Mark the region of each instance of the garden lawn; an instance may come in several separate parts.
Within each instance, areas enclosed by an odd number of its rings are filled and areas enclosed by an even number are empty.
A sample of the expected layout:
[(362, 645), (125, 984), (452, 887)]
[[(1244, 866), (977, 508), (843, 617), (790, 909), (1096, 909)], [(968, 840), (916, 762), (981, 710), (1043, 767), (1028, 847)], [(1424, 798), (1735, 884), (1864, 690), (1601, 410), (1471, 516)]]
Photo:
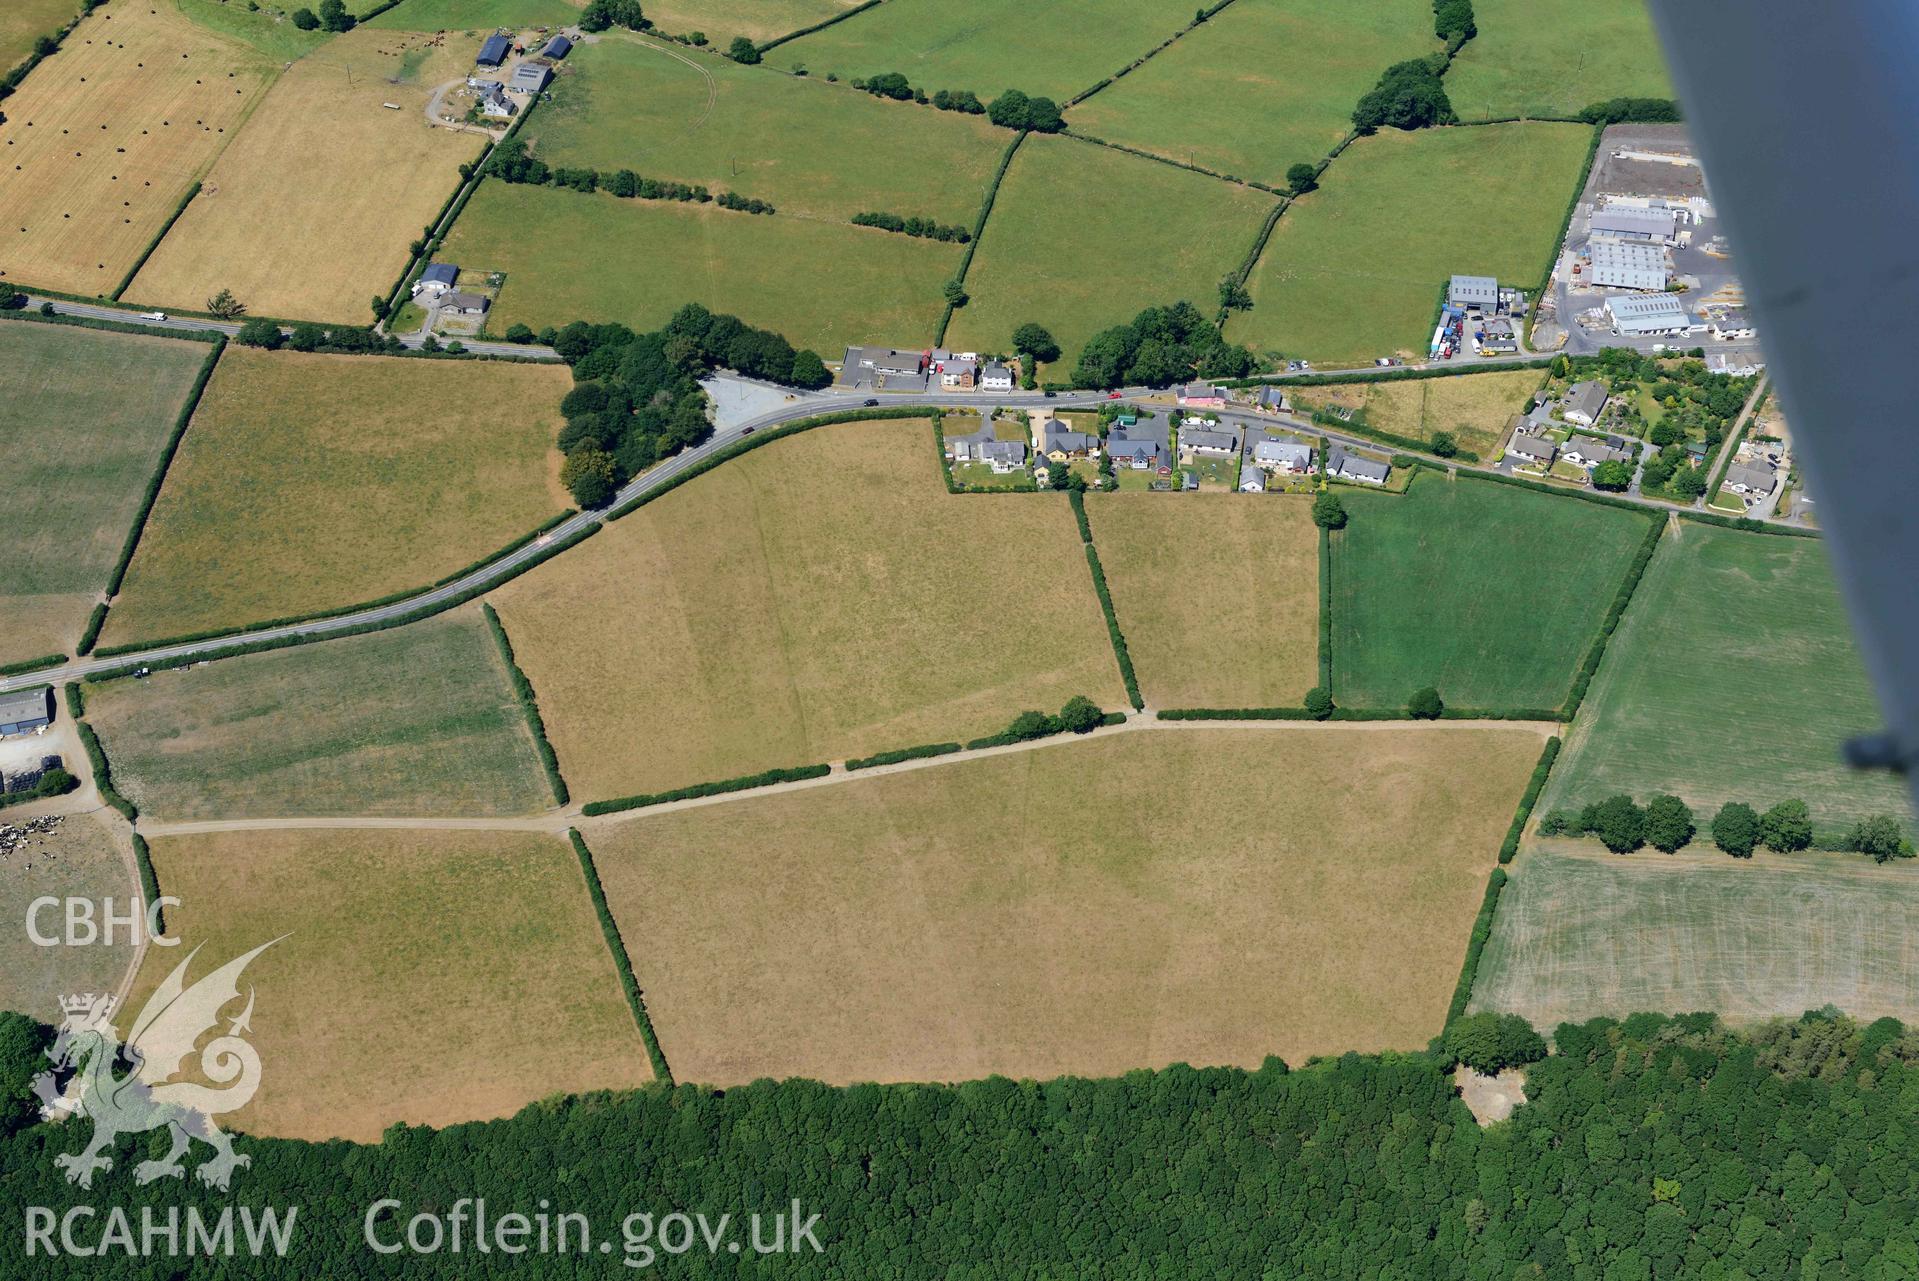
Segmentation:
[(1575, 117), (1585, 107), (1617, 97), (1675, 98), (1664, 58), (1644, 0), (1474, 0), (1476, 36), (1465, 44), (1443, 78), (1449, 99), (1462, 120), (1526, 116)]
[(1081, 347), (1099, 330), (1130, 321), (1140, 309), (1188, 300), (1210, 313), (1217, 301), (1217, 282), (1245, 259), (1275, 198), (1265, 193), (1069, 138), (1031, 134), (1021, 146), (1004, 178), (965, 283), (972, 302), (953, 313), (945, 345), (957, 350), (1008, 351), (1013, 330), (1028, 320), (1043, 324), (1062, 346), (1062, 366), (1069, 370)]
[(1883, 724), (1820, 542), (1683, 524), (1664, 540), (1610, 644), (1540, 808), (1581, 805), (1624, 791), (1644, 799), (1668, 791), (1692, 804), (1702, 829), (1725, 801), (1744, 800), (1762, 812), (1780, 800), (1799, 798), (1809, 805), (1820, 835), (1836, 838), (1865, 815), (1891, 812), (1910, 823), (1911, 808), (1900, 781), (1888, 774), (1848, 769), (1838, 757), (1843, 740)]
[(0, 452), (7, 460), (7, 482), (0, 494), (0, 529), (6, 530), (7, 554), (0, 559), (0, 663), (23, 661), (57, 651), (71, 651), (112, 572), (171, 429), (210, 350), (206, 344), (9, 321), (0, 333)]
[(255, 1135), (376, 1142), (395, 1123), (435, 1127), (505, 1116), (550, 1095), (639, 1087), (653, 1079), (574, 853), (558, 835), (496, 832), (310, 830), (225, 833), (155, 838), (151, 851), (159, 882), (182, 903), (168, 912), (168, 928), (185, 946), (149, 949), (128, 1007), (138, 1011), (150, 991), (197, 946), (188, 981), (273, 939), (240, 980), (257, 994), (249, 1039), (265, 1065), (257, 1095), (225, 1123)]
[(1194, 8), (1181, 0), (976, 0), (960, 6), (939, 0), (887, 0), (881, 5), (772, 51), (768, 59), (782, 67), (804, 66), (814, 75), (836, 74), (843, 80), (897, 71), (930, 95), (939, 89), (972, 90), (985, 103), (1011, 87), (1061, 104), (1145, 55), (1191, 22)]
[(567, 495), (557, 482), (559, 402), (572, 383), (568, 370), (559, 366), (271, 352), (231, 345), (222, 356), (167, 477), (106, 628), (108, 644), (142, 642), (342, 608), (432, 583), (498, 551), (567, 508)]
[(1073, 518), (1063, 495), (956, 496), (945, 493), (927, 422), (884, 421), (828, 426), (762, 446), (638, 509), (586, 543), (504, 586), (493, 596), (524, 671), (538, 691), (547, 728), (576, 797), (606, 799), (998, 731), (1024, 708), (1055, 710), (1077, 693), (1115, 710), (1126, 700)]
[(1436, 52), (1432, 8), (1425, 0), (1238, 0), (1206, 23), (1071, 111), (1070, 126), (1079, 132), (1232, 175), (1284, 187), (1287, 166), (1300, 162), (1316, 164), (1352, 130), (1352, 110), (1389, 64)]
[(1322, 176), (1320, 188), (1287, 209), (1248, 281), (1255, 305), (1229, 319), (1225, 335), (1234, 342), (1332, 365), (1362, 364), (1391, 352), (1424, 358), (1442, 286), (1453, 273), (1490, 275), (1532, 290), (1544, 273), (1593, 135), (1589, 126), (1533, 123), (1381, 133), (1355, 141)]
[(1523, 410), (1531, 394), (1541, 387), (1546, 377), (1543, 370), (1518, 370), (1421, 379), (1296, 387), (1287, 389), (1288, 398), (1306, 411), (1340, 406), (1364, 413), (1339, 429), (1363, 436), (1369, 429), (1429, 443), (1434, 432), (1451, 432), (1459, 448), (1490, 462), (1500, 459), (1510, 418)]
[(1102, 1076), (1172, 1064), (1257, 1066), (1268, 1054), (1301, 1064), (1309, 1055), (1420, 1049), (1439, 1031), (1500, 837), (1542, 743), (1531, 728), (1192, 725), (1188, 723), (846, 782), (838, 785), (590, 825), (585, 831), (664, 1050), (680, 1080), (725, 1085), (793, 1075), (834, 1083)]
[(928, 217), (971, 230), (989, 182), (1012, 135), (976, 117), (896, 103), (818, 80), (787, 77), (711, 55), (653, 43), (607, 39), (577, 49), (554, 87), (553, 101), (536, 112), (522, 133), (535, 155), (555, 166), (591, 167), (605, 173), (628, 167), (645, 176), (701, 184), (771, 201), (783, 213), (846, 220), (862, 210)]
[(166, 820), (353, 815), (487, 816), (542, 811), (550, 801), (529, 728), (493, 639), (474, 607), (396, 629), (224, 660), (200, 667), (105, 683), (88, 689), (87, 714), (108, 751), (115, 785), (148, 812)]
[(1448, 706), (1489, 710), (1554, 709), (1563, 703), (1648, 528), (1650, 518), (1625, 510), (1486, 481), (1422, 473), (1403, 497), (1342, 489), (1350, 523), (1332, 536), (1333, 689), (1338, 703), (1359, 707), (1403, 707), (1416, 689), (1435, 686)]
[(1125, 493), (1088, 499), (1087, 511), (1118, 618), (1147, 704), (1157, 708), (1296, 706), (1317, 680), (1318, 614), (1318, 534), (1306, 497), (1249, 498), (1238, 494), (1165, 495)]
[(1578, 853), (1536, 851), (1523, 855), (1501, 897), (1490, 939), (1482, 955), (1473, 995), (1473, 1007), (1519, 1013), (1548, 1031), (1559, 1022), (1648, 1011), (1675, 1014), (1708, 1009), (1733, 1022), (1792, 1017), (1833, 1004), (1864, 1023), (1885, 1015), (1912, 1021), (1919, 1013), (1919, 896), (1912, 863), (1878, 866), (1857, 854), (1758, 854), (1748, 863), (1712, 851), (1613, 855), (1596, 846)]
[[(957, 272), (963, 246), (781, 215), (762, 216), (676, 202), (643, 201), (489, 181), (479, 188), (449, 237), (443, 256), (471, 269), (505, 271), (509, 276), (489, 323), (497, 332), (518, 321), (538, 329), (578, 320), (623, 322), (641, 331), (657, 328), (690, 300), (784, 335), (796, 346), (836, 360), (848, 344), (929, 342), (944, 307), (941, 285)], [(591, 246), (592, 252), (553, 254), (551, 245)]]

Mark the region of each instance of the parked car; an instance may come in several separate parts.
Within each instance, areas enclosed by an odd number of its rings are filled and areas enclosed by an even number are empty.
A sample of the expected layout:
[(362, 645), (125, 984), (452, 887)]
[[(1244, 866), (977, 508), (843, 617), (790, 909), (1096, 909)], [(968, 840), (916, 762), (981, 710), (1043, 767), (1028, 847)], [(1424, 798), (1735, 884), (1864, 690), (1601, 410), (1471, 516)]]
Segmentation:
[(880, 401), (876, 398), (867, 398), (862, 402), (864, 407), (877, 407)]
[(742, 428), (741, 433), (742, 436), (754, 434), (756, 428), (750, 425)]
[(1054, 390), (1046, 390), (1044, 393), (1044, 397), (1048, 399), (1056, 398), (1057, 394)]

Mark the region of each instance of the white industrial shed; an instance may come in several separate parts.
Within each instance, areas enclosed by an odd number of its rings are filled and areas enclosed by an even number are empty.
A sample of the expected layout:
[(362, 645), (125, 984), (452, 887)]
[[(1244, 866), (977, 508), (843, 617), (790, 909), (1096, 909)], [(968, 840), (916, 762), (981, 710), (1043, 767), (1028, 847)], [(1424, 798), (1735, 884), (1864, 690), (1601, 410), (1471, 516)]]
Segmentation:
[(1654, 294), (1610, 298), (1605, 305), (1612, 320), (1614, 332), (1622, 335), (1639, 336), (1676, 334), (1690, 332), (1694, 327), (1694, 321), (1680, 301), (1672, 295)]
[(1646, 290), (1664, 290), (1670, 279), (1665, 250), (1661, 245), (1645, 242), (1595, 240), (1590, 245), (1592, 260), (1592, 283), (1599, 286)]

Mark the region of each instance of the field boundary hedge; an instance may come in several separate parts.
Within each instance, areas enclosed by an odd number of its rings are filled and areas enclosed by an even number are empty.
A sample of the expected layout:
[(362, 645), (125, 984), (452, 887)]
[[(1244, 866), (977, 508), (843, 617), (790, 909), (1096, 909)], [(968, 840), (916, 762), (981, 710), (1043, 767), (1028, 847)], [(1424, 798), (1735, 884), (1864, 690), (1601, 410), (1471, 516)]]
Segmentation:
[(1652, 512), (1652, 522), (1591, 644), (1570, 689), (1558, 719), (1569, 722), (1574, 719), (1607, 648), (1610, 640), (1654, 555), (1667, 524), (1666, 517)]
[(821, 21), (775, 38), (756, 47), (762, 55), (774, 48), (839, 23), (879, 5), (884, 0), (865, 0), (865, 2), (831, 16)]
[(1469, 1003), (1483, 949), (1489, 938), (1500, 894), (1510, 878), (1503, 867), (1496, 867), (1491, 871), (1481, 906), (1471, 929), (1464, 963), (1449, 1006), (1445, 1022), (1449, 1024), (1462, 1015)]
[(107, 616), (109, 606), (103, 601), (96, 604), (91, 611), (81, 637), (75, 649), (75, 657), (84, 657), (91, 654)]
[(1322, 525), (1318, 530), (1318, 561), (1319, 573), (1318, 596), (1319, 607), (1318, 630), (1318, 686), (1330, 693), (1332, 686), (1332, 559), (1330, 530)]
[(823, 777), (831, 773), (830, 764), (819, 764), (771, 769), (752, 775), (693, 785), (653, 794), (642, 794), (609, 800), (588, 802), (583, 807), (583, 814), (590, 817), (659, 805), (676, 801), (723, 794), (789, 782)]
[(607, 900), (591, 851), (577, 830), (569, 828), (567, 834), (575, 852), (606, 943), (612, 956), (631, 1013), (638, 1028), (656, 1080), (670, 1088), (675, 1082), (646, 1007), (643, 994), (632, 968), (629, 954)]
[[(1210, 720), (1321, 720), (1302, 706), (1227, 708), (1176, 708), (1159, 710), (1156, 719), (1175, 721)], [(1438, 719), (1463, 721), (1468, 720), (1509, 721), (1532, 723), (1556, 722), (1562, 719), (1557, 710), (1532, 708), (1481, 709), (1446, 706)], [(1336, 706), (1324, 720), (1334, 722), (1418, 721), (1406, 707), (1353, 708)]]
[(385, 299), (386, 314), (375, 318), (375, 325), (384, 324), (400, 302), (400, 295), (428, 264), (432, 253), (443, 241), (458, 204), (463, 208), (462, 196), (478, 184), (482, 167), (491, 154), (495, 145), (490, 136), (476, 159), (470, 162), (471, 167), (440, 208), (428, 228), (422, 253), (407, 263), (394, 286)]
[[(1078, 737), (1077, 733), (1057, 724), (1052, 728), (1037, 734), (1015, 734), (1008, 729), (969, 740), (965, 745), (965, 750), (972, 751), (1011, 746), (1023, 743), (1037, 742), (1071, 734)], [(1108, 728), (1125, 723), (1127, 717), (1124, 713), (1104, 712), (1096, 728)]]
[(1228, 174), (1122, 143), (1117, 143), (1094, 135), (1076, 131), (1069, 128), (1060, 131), (1060, 136), (1066, 136), (1085, 143), (1113, 150), (1227, 183), (1257, 190), (1279, 197), (1283, 206), (1290, 201), (1290, 193), (1262, 182)]
[(0, 666), (0, 677), (8, 677), (24, 675), (62, 665), (67, 661), (67, 655), (59, 653), (54, 653), (31, 659)]
[(1541, 356), (1476, 364), (1463, 369), (1398, 367), (1341, 373), (1272, 374), (1242, 378), (1211, 380), (1217, 384), (1233, 388), (1314, 386), (1418, 380), (1452, 377), (1468, 377), (1480, 374), (1549, 367), (1554, 356)]
[[(104, 4), (107, 0), (81, 0), (80, 10), (73, 18), (50, 34), (36, 38), (25, 57), (0, 77), (0, 101), (9, 97), (32, 71), (47, 57), (58, 51), (68, 36), (93, 10)], [(51, 40), (51, 47), (43, 50), (40, 46), (40, 40)]]
[(1502, 865), (1509, 864), (1516, 855), (1525, 826), (1549, 777), (1562, 745), (1562, 740), (1556, 735), (1548, 739), (1519, 802), (1513, 819), (1499, 851), (1498, 862)]
[[(953, 278), (963, 286), (989, 217), (994, 207), (999, 189), (1016, 153), (1031, 131), (1022, 129), (1016, 132), (1006, 149), (986, 191), (961, 260)], [(937, 345), (943, 341), (955, 306), (948, 302), (936, 327), (933, 343)]]
[(118, 301), (166, 236), (182, 216), (193, 199), (199, 195), (203, 184), (197, 180), (190, 185), (168, 217), (109, 296), (112, 301)]
[[(1376, 428), (1364, 420), (1342, 419), (1328, 409), (1313, 409), (1310, 414), (1311, 422), (1332, 431), (1353, 433), (1378, 443), (1432, 455), (1431, 440), (1421, 440)], [(1472, 450), (1459, 449), (1450, 461), (1474, 464), (1482, 463), (1481, 456)], [(1355, 412), (1364, 414), (1362, 409)]]
[(482, 612), (500, 656), (507, 669), (510, 681), (523, 711), (555, 803), (564, 806), (570, 801), (570, 795), (560, 770), (556, 754), (549, 740), (533, 687), (518, 664), (509, 638), (496, 612), (490, 603), (482, 602)]
[(1072, 489), (1068, 495), (1083, 543), (1096, 594), (1102, 609), (1124, 686), (1131, 706), (1140, 711), (1144, 706), (1134, 668), (1096, 548), (1085, 507), (1083, 493)]
[[(1229, 278), (1237, 288), (1243, 288), (1262, 255), (1279, 220), (1290, 206), (1291, 198), (1281, 194), (1279, 199), (1263, 220), (1251, 247)], [(1215, 328), (1222, 330), (1231, 310), (1222, 304), (1216, 311)]]
[(1605, 128), (1604, 124), (1594, 124), (1588, 149), (1556, 233), (1550, 245), (1546, 262), (1538, 283), (1532, 293), (1533, 306), (1531, 311), (1532, 323), (1528, 328), (1527, 345), (1531, 345), (1533, 332), (1537, 327), (1539, 305), (1551, 283), (1553, 271), (1563, 246), (1580, 198), (1590, 178)]
[(1817, 539), (1823, 536), (1820, 530), (1782, 525), (1773, 522), (1723, 516), (1713, 513), (1694, 510), (1682, 510), (1674, 513), (1680, 520), (1736, 530), (1742, 532), (1779, 536)]
[[(95, 785), (105, 803), (118, 812), (131, 823), (138, 819), (138, 806), (118, 791), (112, 781), (110, 764), (96, 733), (85, 719), (85, 700), (78, 683), (70, 682), (64, 687), (69, 715), (73, 720), (89, 762)], [(150, 866), (143, 869), (143, 881), (151, 877)]]
[(143, 897), (147, 906), (153, 914), (157, 934), (165, 934), (165, 913), (160, 901), (161, 895), (156, 872), (152, 862), (148, 842), (138, 831), (131, 833), (131, 842)]
[(291, 616), (251, 623), (235, 628), (216, 629), (153, 641), (105, 647), (98, 651), (101, 657), (114, 657), (159, 648), (244, 636), (257, 632), (325, 620), (397, 603), (447, 585), (519, 550), (578, 513), (569, 509), (486, 556), (421, 587), (412, 587), (378, 598), (308, 614)]
[(1212, 5), (1199, 8), (1192, 20), (1152, 49), (1136, 58), (1125, 66), (1069, 99), (1062, 105), (1062, 109), (1070, 108), (1082, 102), (1138, 68), (1231, 5), (1235, 0), (1217, 0)]
[(944, 742), (881, 752), (869, 756), (849, 759), (845, 763), (846, 770), (851, 772), (918, 759), (925, 759), (954, 753), (964, 750), (960, 742)]

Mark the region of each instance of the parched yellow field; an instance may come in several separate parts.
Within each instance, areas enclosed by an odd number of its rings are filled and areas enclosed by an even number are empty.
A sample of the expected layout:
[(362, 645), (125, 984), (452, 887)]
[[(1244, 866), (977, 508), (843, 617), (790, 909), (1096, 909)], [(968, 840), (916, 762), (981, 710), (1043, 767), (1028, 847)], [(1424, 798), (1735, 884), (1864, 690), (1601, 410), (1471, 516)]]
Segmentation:
[(1261, 707), (1297, 705), (1318, 679), (1318, 535), (1307, 496), (1252, 497), (1247, 495), (1118, 493), (1087, 502), (1089, 521), (1145, 701), (1152, 707)]
[(6, 122), (0, 125), (0, 277), (75, 293), (106, 294), (114, 290), (172, 213), (188, 188), (234, 135), (274, 72), (257, 52), (186, 20), (171, 4), (115, 4), (99, 8), (79, 25), (56, 54), (39, 65), (5, 105)]
[[(113, 899), (116, 912), (125, 913), (128, 900), (140, 894), (124, 824), (103, 809), (97, 813), (67, 814), (51, 832), (23, 837), (26, 843), (0, 862), (0, 913), (8, 924), (0, 939), (0, 1009), (26, 1013), (51, 1024), (58, 1020), (58, 998), (78, 992), (117, 991), (135, 957), (126, 929), (117, 929), (112, 945), (42, 946), (33, 943), (26, 927), (36, 899)], [(35, 924), (43, 936), (63, 934), (61, 906), (39, 910)], [(10, 826), (11, 813), (0, 810), (0, 830)]]
[(205, 179), (204, 187), (129, 287), (127, 299), (194, 308), (222, 287), (230, 289), (257, 314), (346, 323), (364, 323), (372, 296), (384, 296), (410, 259), (406, 248), (459, 184), (458, 167), (478, 157), (484, 138), (429, 124), (424, 113), (434, 88), (467, 72), (473, 52), (464, 39), (359, 28), (335, 39), (300, 60), (277, 82)]
[(565, 839), (545, 834), (430, 831), (243, 831), (154, 839), (150, 848), (160, 886), (183, 901), (167, 920), (182, 947), (148, 949), (129, 1007), (134, 1010), (195, 945), (204, 947), (186, 976), (189, 982), (268, 941), (279, 939), (246, 968), (241, 984), (256, 994), (249, 1038), (263, 1062), (258, 1093), (230, 1122), (249, 1134), (372, 1142), (394, 1122), (437, 1126), (503, 1116), (548, 1095), (646, 1084), (651, 1071), (575, 856)]
[(106, 644), (153, 640), (343, 607), (434, 582), (521, 537), (569, 505), (556, 476), (558, 405), (572, 381), (562, 366), (270, 352), (231, 345), (220, 359), (172, 465), (106, 626)]
[(1511, 417), (1524, 412), (1529, 397), (1545, 383), (1544, 370), (1526, 369), (1425, 379), (1289, 388), (1288, 397), (1307, 410), (1339, 406), (1364, 411), (1363, 427), (1425, 441), (1438, 431), (1452, 432), (1460, 449), (1472, 451), (1489, 462), (1498, 459)]
[(642, 507), (586, 543), (503, 587), (493, 598), (538, 698), (571, 791), (582, 799), (604, 799), (996, 731), (1026, 707), (1053, 710), (1081, 692), (1110, 709), (1124, 705), (1124, 694), (1070, 509), (1056, 495), (951, 496), (944, 492), (926, 422), (845, 423), (770, 443)]
[(745, 35), (762, 43), (827, 19), (853, 6), (860, 0), (657, 0), (644, 8), (647, 18), (659, 29), (678, 36), (703, 31), (713, 44), (724, 49), (734, 36)]
[(1176, 1063), (1256, 1066), (1270, 1053), (1296, 1064), (1309, 1055), (1421, 1048), (1440, 1028), (1499, 841), (1543, 741), (1535, 728), (1280, 725), (1250, 728), (1185, 722), (815, 788), (593, 825), (585, 832), (676, 1078), (725, 1085), (771, 1075), (841, 1082), (1106, 1075)]

